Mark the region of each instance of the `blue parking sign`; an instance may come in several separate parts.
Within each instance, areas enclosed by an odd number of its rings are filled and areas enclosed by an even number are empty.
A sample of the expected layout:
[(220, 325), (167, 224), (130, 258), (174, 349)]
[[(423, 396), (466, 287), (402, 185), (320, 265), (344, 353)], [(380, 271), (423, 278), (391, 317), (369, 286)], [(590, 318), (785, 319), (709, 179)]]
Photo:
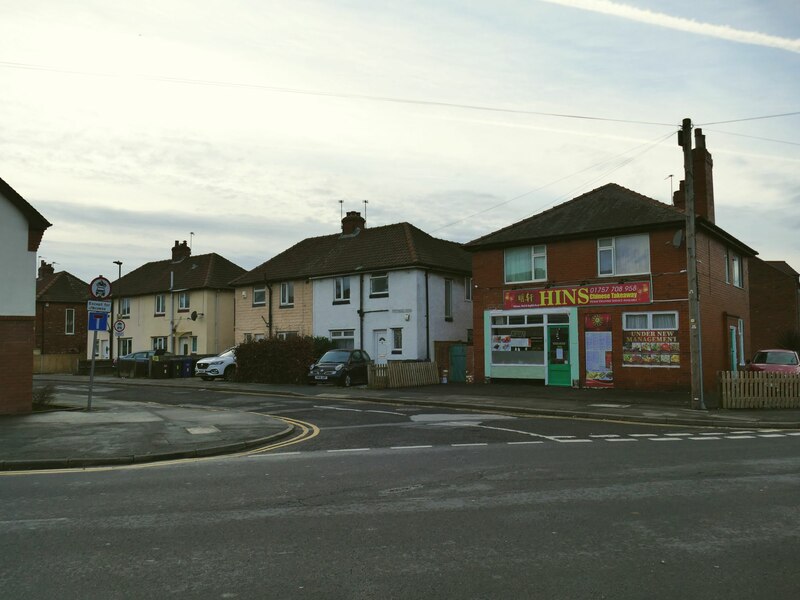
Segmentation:
[(102, 312), (88, 312), (88, 331), (108, 331), (108, 313)]

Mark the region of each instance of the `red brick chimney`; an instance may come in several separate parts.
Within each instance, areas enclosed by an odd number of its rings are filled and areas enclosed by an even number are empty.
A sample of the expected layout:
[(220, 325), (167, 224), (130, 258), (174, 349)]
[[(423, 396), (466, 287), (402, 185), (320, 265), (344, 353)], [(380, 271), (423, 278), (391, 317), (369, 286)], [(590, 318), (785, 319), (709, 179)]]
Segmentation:
[[(713, 189), (713, 158), (706, 148), (705, 139), (702, 129), (698, 128), (694, 130), (695, 138), (695, 146), (692, 152), (692, 166), (694, 185), (695, 209), (696, 216), (702, 217), (713, 223), (715, 222), (714, 194)], [(685, 181), (681, 179), (678, 190), (673, 195), (673, 203), (676, 208), (685, 212)]]
[(359, 233), (357, 232), (366, 228), (366, 220), (361, 216), (360, 212), (350, 210), (342, 220), (342, 235), (353, 235)]
[(38, 269), (38, 278), (41, 279), (47, 276), (54, 275), (54, 268), (52, 264), (49, 264), (42, 260), (41, 259), (40, 266)]
[(172, 249), (172, 262), (175, 263), (179, 262), (187, 258), (191, 255), (191, 249), (185, 240), (179, 244), (177, 239)]

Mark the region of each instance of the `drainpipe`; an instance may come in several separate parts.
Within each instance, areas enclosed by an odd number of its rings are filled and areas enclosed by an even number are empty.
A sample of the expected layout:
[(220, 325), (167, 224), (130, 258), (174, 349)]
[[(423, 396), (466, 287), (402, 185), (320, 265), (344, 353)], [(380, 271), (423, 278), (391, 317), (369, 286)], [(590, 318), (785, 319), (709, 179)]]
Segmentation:
[(173, 290), (174, 286), (174, 271), (170, 271), (170, 294), (171, 298), (170, 319), (170, 334), (169, 341), (170, 339), (169, 350), (175, 355), (175, 342), (174, 335), (175, 331), (174, 318), (174, 294)]
[(359, 319), (359, 348), (363, 350), (364, 346), (364, 340), (363, 342), (364, 334), (364, 283), (364, 276), (361, 272), (359, 283), (359, 307), (358, 311)]
[(430, 331), (429, 298), (429, 273), (426, 269), (425, 274), (425, 287), (426, 309), (425, 319), (426, 333), (426, 357), (429, 362), (430, 360)]
[(268, 328), (268, 338), (272, 339), (273, 335), (273, 303), (272, 284), (265, 282), (265, 284), (268, 290), (268, 315), (269, 319)]

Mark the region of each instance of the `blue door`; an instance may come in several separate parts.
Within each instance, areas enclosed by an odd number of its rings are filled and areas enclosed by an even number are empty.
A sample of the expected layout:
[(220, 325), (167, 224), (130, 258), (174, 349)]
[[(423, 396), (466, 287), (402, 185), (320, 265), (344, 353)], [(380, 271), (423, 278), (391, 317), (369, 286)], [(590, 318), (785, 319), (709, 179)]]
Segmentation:
[(466, 366), (467, 346), (462, 344), (458, 344), (450, 347), (449, 352), (449, 362), (450, 366), (449, 381), (456, 382), (466, 382)]

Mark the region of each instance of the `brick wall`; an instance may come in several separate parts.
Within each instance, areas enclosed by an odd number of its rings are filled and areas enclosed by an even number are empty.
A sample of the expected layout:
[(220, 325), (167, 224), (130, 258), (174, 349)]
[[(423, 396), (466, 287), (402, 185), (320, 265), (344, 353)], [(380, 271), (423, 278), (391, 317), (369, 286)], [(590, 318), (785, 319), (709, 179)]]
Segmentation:
[(796, 278), (758, 259), (750, 259), (750, 286), (751, 350), (754, 352), (760, 349), (782, 347), (784, 336), (793, 331), (800, 331), (800, 297)]
[(32, 386), (33, 382), (32, 363), (34, 329), (32, 317), (0, 316), (0, 363), (4, 365), (4, 370), (7, 374), (0, 389), (0, 414), (30, 413), (32, 406)]
[[(34, 340), (35, 348), (43, 354), (87, 354), (87, 340), (88, 314), (85, 303), (76, 303), (36, 302), (35, 336)], [(69, 335), (65, 333), (66, 309), (73, 309), (75, 313), (75, 321), (74, 334)]]

